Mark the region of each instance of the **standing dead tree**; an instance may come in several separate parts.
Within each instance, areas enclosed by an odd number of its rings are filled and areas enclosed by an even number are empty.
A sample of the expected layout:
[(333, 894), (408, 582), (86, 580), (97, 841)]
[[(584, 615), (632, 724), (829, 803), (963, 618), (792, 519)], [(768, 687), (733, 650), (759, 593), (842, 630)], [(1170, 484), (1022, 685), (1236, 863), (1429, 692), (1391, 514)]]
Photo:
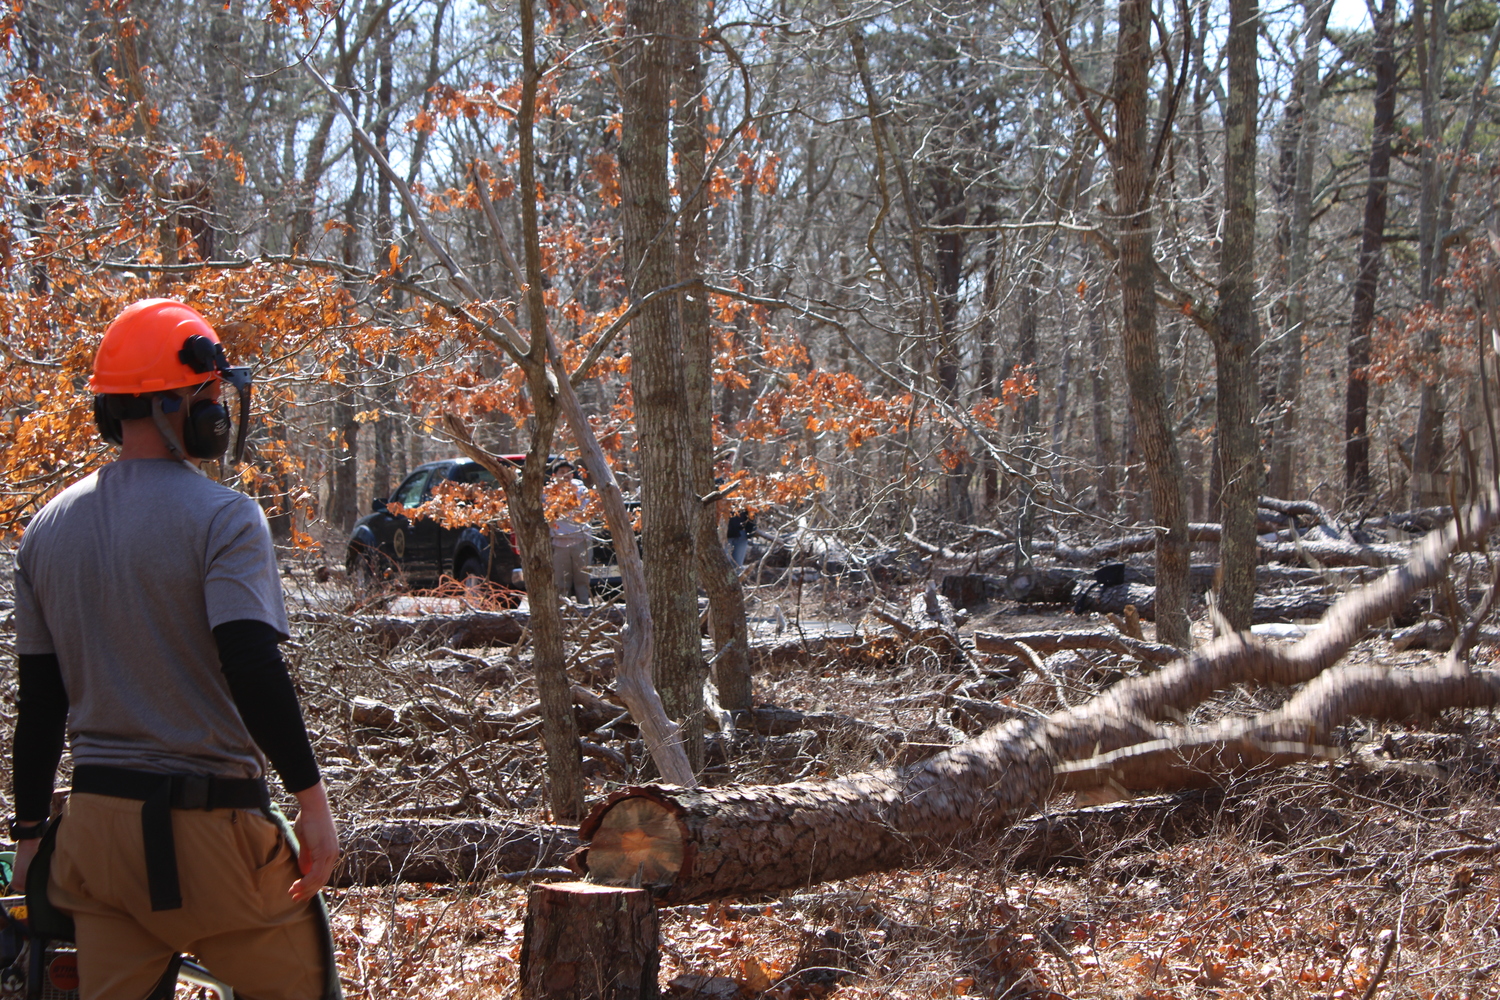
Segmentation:
[[(1405, 565), (1343, 598), (1308, 637), (1293, 646), (1277, 646), (1243, 633), (1222, 638), (1153, 674), (1121, 682), (1083, 705), (1045, 717), (1015, 719), (921, 763), (817, 782), (695, 790), (656, 786), (625, 789), (596, 809), (582, 827), (580, 861), (595, 881), (651, 885), (666, 900), (677, 902), (793, 888), (907, 865), (1015, 822), (1059, 792), (1105, 787), (1129, 791), (1195, 786), (1258, 768), (1323, 757), (1332, 728), (1351, 717), (1400, 718), (1455, 707), (1486, 707), (1500, 702), (1500, 672), (1468, 668), (1460, 645), (1437, 666), (1408, 670), (1336, 665), (1371, 624), (1386, 617), (1416, 592), (1439, 582), (1454, 551), (1479, 547), (1500, 518), (1494, 492), (1483, 502), (1420, 545)], [(1279, 710), (1202, 727), (1173, 722), (1214, 693), (1237, 684), (1306, 685)]]

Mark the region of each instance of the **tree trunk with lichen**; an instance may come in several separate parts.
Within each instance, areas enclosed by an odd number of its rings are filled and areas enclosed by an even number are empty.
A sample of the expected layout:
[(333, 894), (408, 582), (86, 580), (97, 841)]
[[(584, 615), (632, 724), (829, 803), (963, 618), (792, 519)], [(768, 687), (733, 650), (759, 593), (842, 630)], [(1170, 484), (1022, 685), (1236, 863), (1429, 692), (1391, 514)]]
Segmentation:
[(1394, 48), (1394, 35), (1397, 10), (1395, 0), (1385, 0), (1380, 15), (1376, 18), (1373, 57), (1376, 89), (1361, 246), (1353, 294), (1352, 319), (1346, 349), (1347, 361), (1345, 405), (1345, 506), (1355, 507), (1368, 503), (1372, 489), (1369, 438), (1369, 385), (1366, 372), (1371, 358), (1371, 337), (1383, 254), (1396, 100), (1397, 69)]
[[(543, 505), (548, 456), (560, 412), (555, 392), (548, 383), (546, 359), (547, 333), (537, 207), (533, 199), (522, 199), (522, 237), (525, 271), (529, 285), (525, 298), (526, 315), (531, 333), (530, 352), (524, 366), (533, 406), (533, 432), (522, 478), (507, 474), (503, 481), (526, 576), (531, 612), (536, 685), (542, 708), (549, 800), (554, 816), (562, 821), (574, 818), (583, 812), (583, 784), (576, 723), (572, 711), (571, 686), (566, 673), (566, 654), (558, 593), (552, 572), (552, 540)], [(518, 124), (520, 141), (519, 178), (524, 191), (535, 188), (535, 155), (533, 127), (540, 74), (534, 54), (534, 13), (528, 0), (522, 0), (523, 86)]]
[(1222, 472), (1220, 561), (1222, 573), (1220, 608), (1231, 629), (1249, 629), (1253, 618), (1257, 555), (1256, 514), (1263, 474), (1256, 416), (1259, 409), (1257, 366), (1261, 336), (1255, 308), (1256, 180), (1258, 72), (1256, 44), (1260, 22), (1257, 0), (1231, 0), (1228, 42), (1228, 100), (1225, 106), (1225, 210), (1216, 320), (1212, 328), (1216, 362), (1218, 458)]

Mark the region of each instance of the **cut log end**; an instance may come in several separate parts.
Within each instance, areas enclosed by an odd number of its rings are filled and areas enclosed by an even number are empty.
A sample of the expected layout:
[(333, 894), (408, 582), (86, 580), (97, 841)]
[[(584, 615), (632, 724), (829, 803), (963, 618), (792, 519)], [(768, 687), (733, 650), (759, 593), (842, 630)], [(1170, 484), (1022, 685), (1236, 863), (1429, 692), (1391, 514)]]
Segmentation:
[(586, 863), (590, 878), (597, 883), (616, 886), (646, 886), (670, 884), (682, 869), (684, 857), (684, 836), (678, 817), (667, 805), (649, 797), (628, 797), (607, 805), (589, 842)]

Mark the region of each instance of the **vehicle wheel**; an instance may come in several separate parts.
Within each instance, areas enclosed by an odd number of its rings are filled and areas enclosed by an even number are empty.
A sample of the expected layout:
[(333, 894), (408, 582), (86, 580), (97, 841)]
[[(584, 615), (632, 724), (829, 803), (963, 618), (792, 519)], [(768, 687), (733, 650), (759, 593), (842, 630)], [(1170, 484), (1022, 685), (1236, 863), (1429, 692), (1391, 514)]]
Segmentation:
[(476, 554), (467, 555), (460, 565), (457, 575), (460, 582), (467, 584), (472, 578), (482, 581), (487, 580), (486, 568), (484, 564)]
[(365, 598), (377, 592), (383, 583), (383, 575), (380, 570), (380, 558), (378, 554), (362, 546), (350, 548), (346, 560), (346, 568), (351, 588), (358, 598)]

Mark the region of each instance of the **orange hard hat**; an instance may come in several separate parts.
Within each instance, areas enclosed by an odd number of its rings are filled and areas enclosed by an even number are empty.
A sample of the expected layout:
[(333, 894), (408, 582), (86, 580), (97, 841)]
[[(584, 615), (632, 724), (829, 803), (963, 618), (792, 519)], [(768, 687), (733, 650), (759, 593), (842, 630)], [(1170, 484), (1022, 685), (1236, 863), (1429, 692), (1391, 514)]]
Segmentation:
[(212, 327), (196, 310), (181, 302), (168, 299), (144, 299), (127, 306), (108, 326), (96, 354), (90, 388), (94, 393), (139, 395), (197, 385), (218, 377), (215, 371), (189, 365), (184, 349), (190, 337), (204, 337), (214, 346), (221, 342)]

